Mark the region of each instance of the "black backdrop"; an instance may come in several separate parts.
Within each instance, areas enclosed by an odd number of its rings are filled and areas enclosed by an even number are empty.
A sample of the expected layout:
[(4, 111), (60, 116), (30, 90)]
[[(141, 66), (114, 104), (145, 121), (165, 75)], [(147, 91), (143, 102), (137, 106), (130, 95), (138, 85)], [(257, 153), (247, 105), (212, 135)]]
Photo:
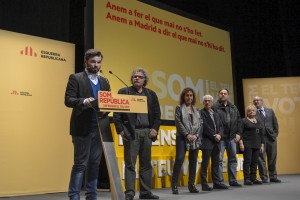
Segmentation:
[[(276, 77), (300, 76), (300, 1), (296, 0), (249, 0), (245, 1), (235, 0), (226, 1), (222, 0), (178, 0), (174, 1), (164, 0), (155, 0), (162, 3), (192, 14), (214, 23), (228, 27), (231, 33), (233, 67), (234, 67), (233, 75), (236, 82), (235, 87), (236, 99), (236, 103), (240, 110), (242, 117), (244, 114), (242, 88), (242, 78)], [(73, 43), (76, 45), (76, 72), (82, 71), (83, 53), (85, 49), (84, 30), (84, 12), (86, 4), (86, 0), (0, 0), (0, 29), (33, 35)]]

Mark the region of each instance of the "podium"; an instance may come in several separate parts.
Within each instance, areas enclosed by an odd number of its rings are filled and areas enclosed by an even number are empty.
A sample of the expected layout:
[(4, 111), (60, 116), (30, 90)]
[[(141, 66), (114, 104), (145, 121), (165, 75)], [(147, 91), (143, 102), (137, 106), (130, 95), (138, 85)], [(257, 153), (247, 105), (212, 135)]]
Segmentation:
[(107, 169), (109, 174), (110, 182), (110, 186), (112, 198), (114, 200), (123, 200), (124, 198), (124, 193), (121, 181), (120, 173), (116, 157), (116, 153), (112, 136), (108, 114), (109, 113), (105, 113), (103, 114), (98, 111), (96, 112), (97, 116), (97, 120), (98, 128), (101, 140), (104, 156), (106, 161)]
[(147, 104), (147, 98), (144, 96), (113, 94), (108, 91), (98, 91), (98, 101), (94, 101), (92, 105), (97, 114), (97, 122), (101, 140), (104, 154), (109, 175), (110, 179), (110, 184), (112, 196), (112, 200), (119, 200), (124, 199), (124, 194), (119, 170), (118, 165), (116, 158), (116, 154), (114, 146), (114, 142), (112, 136), (108, 114), (110, 112), (121, 112), (144, 113), (148, 113)]

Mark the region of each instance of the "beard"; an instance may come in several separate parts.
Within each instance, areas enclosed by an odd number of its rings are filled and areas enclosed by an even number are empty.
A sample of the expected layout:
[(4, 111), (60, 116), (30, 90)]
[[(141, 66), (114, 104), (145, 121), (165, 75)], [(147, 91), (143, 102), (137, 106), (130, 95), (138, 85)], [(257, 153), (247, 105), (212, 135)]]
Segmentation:
[(94, 74), (98, 73), (100, 69), (98, 68), (90, 68), (88, 67), (86, 68), (88, 72)]

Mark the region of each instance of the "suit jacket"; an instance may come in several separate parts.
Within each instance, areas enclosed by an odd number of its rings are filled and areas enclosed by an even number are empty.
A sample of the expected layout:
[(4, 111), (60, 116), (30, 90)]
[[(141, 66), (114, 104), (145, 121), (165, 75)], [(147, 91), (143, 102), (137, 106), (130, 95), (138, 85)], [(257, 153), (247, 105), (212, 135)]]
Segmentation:
[(265, 108), (264, 106), (265, 116), (266, 117), (262, 117), (258, 110), (257, 113), (257, 119), (263, 124), (265, 137), (272, 141), (275, 141), (278, 135), (278, 124), (277, 119), (274, 112), (271, 108)]
[(200, 110), (200, 111), (203, 121), (203, 136), (201, 149), (207, 149), (212, 150), (216, 144), (219, 148), (220, 150), (220, 142), (215, 141), (214, 135), (217, 133), (219, 133), (223, 138), (223, 126), (220, 118), (218, 114), (219, 113), (214, 112), (213, 115), (215, 121), (216, 127), (216, 131), (214, 125), (212, 118), (211, 118), (208, 110), (204, 108)]
[[(113, 117), (116, 128), (117, 133), (120, 134), (123, 130), (129, 140), (134, 140), (135, 138), (135, 132), (134, 134), (137, 117), (137, 113), (122, 113), (114, 112)], [(148, 118), (150, 126), (149, 129), (155, 129), (158, 133), (160, 125), (161, 121), (161, 114), (159, 102), (157, 96), (155, 92), (147, 88), (143, 88), (147, 98), (148, 112)], [(123, 94), (136, 95), (136, 91), (133, 86), (127, 88), (123, 88), (118, 91), (119, 94)], [(152, 139), (154, 141), (158, 138), (156, 137)]]
[[(93, 92), (90, 81), (86, 72), (85, 71), (75, 74), (71, 74), (68, 81), (65, 94), (65, 106), (73, 108), (70, 123), (70, 134), (76, 136), (84, 136), (88, 134), (90, 130), (90, 119), (95, 116), (95, 112), (92, 108), (82, 105), (85, 98), (93, 97)], [(100, 90), (106, 91), (110, 91), (110, 86), (107, 79), (99, 76), (100, 86)]]

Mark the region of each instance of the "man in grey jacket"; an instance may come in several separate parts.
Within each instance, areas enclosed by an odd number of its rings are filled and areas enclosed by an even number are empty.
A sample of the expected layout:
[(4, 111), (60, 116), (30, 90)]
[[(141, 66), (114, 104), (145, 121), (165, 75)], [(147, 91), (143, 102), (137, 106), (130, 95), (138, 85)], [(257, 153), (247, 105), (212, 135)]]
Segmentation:
[[(253, 104), (256, 106), (258, 110), (257, 115), (257, 119), (261, 121), (264, 127), (265, 142), (265, 146), (264, 151), (260, 156), (258, 162), (259, 173), (263, 183), (268, 183), (268, 176), (269, 175), (270, 182), (279, 183), (282, 181), (277, 178), (276, 162), (277, 158), (277, 144), (278, 128), (278, 124), (277, 119), (274, 112), (271, 108), (267, 108), (263, 106), (263, 100), (260, 96), (255, 96), (253, 100)], [(268, 170), (268, 175), (267, 174), (266, 162), (265, 159), (267, 156)]]

